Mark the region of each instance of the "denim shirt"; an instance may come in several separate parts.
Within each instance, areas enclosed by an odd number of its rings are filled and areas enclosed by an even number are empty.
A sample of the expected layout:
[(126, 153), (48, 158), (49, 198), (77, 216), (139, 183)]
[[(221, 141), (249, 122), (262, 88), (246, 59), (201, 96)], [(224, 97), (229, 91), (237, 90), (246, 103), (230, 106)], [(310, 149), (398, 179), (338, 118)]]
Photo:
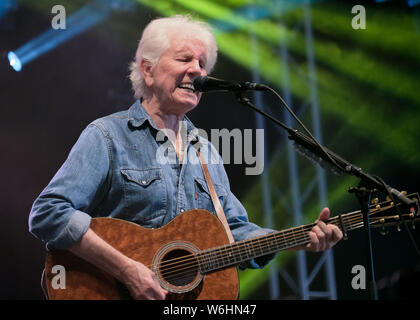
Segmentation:
[[(148, 228), (161, 228), (181, 213), (194, 208), (206, 209), (216, 215), (208, 190), (196, 151), (196, 144), (207, 147), (199, 150), (210, 150), (207, 165), (235, 241), (239, 241), (273, 232), (273, 230), (261, 228), (248, 220), (247, 214), (243, 206), (230, 190), (229, 182), (220, 156), (209, 142), (198, 135), (198, 131), (187, 117), (185, 118), (187, 137), (187, 145), (181, 166), (171, 142), (157, 127), (138, 100), (129, 109), (95, 120), (85, 128), (64, 163), (44, 190), (34, 202), (29, 218), (29, 229), (31, 233), (42, 240), (48, 249), (66, 249), (79, 240), (89, 228), (92, 217), (111, 217), (131, 221)], [(261, 268), (272, 259), (272, 255), (251, 260), (239, 267)]]

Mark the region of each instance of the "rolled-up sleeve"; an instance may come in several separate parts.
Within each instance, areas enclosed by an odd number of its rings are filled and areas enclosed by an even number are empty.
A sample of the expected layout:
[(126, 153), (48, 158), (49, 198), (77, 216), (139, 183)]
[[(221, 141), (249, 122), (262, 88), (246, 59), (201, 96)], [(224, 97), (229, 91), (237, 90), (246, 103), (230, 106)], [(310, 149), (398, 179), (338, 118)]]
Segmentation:
[(29, 231), (35, 236), (43, 241), (48, 249), (66, 249), (79, 240), (89, 228), (91, 217), (87, 212), (101, 201), (106, 191), (105, 182), (108, 176), (110, 164), (109, 145), (106, 136), (102, 130), (92, 123), (82, 133), (70, 152), (69, 156), (50, 182), (34, 202), (29, 217)]

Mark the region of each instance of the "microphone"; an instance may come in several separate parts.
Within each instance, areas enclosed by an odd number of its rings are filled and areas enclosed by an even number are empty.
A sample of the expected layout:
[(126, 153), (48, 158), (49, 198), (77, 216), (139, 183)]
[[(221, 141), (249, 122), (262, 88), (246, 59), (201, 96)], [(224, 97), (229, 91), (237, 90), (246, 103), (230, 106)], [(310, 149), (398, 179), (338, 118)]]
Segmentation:
[(410, 199), (405, 195), (401, 192), (393, 188), (390, 188), (389, 191), (393, 196), (397, 198), (400, 202), (405, 204), (409, 206), (416, 206), (415, 201)]
[(198, 77), (193, 81), (193, 85), (196, 91), (204, 92), (217, 91), (227, 91), (238, 92), (252, 90), (257, 90), (261, 91), (268, 90), (268, 86), (261, 84), (249, 82), (241, 82), (228, 80), (224, 80), (206, 76), (203, 77)]

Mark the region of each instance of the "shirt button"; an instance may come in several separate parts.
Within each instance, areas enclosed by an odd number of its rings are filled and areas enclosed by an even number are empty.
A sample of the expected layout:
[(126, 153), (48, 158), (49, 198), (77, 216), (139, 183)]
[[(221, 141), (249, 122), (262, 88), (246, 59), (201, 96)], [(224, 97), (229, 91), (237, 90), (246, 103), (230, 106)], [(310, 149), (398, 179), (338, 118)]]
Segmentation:
[(182, 209), (180, 210), (182, 214), (185, 210), (183, 209)]
[(140, 181), (143, 183), (141, 184), (146, 184), (146, 181), (144, 180)]

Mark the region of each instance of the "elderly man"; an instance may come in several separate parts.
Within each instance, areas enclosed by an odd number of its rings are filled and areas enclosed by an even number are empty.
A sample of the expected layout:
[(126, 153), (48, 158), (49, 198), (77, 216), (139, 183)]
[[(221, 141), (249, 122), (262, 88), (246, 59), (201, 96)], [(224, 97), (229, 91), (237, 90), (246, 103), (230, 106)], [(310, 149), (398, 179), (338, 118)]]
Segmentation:
[[(160, 285), (154, 272), (145, 265), (126, 256), (105, 241), (90, 228), (91, 217), (105, 216), (127, 220), (148, 228), (158, 228), (167, 224), (181, 213), (194, 208), (200, 208), (215, 212), (199, 162), (188, 161), (198, 157), (193, 145), (197, 142), (208, 143), (194, 132), (194, 126), (184, 115), (198, 105), (201, 95), (192, 85), (195, 78), (208, 74), (216, 63), (217, 47), (215, 39), (207, 25), (182, 16), (153, 20), (144, 31), (137, 50), (135, 62), (131, 65), (131, 79), (137, 100), (129, 109), (94, 121), (85, 129), (72, 149), (66, 161), (34, 203), (29, 220), (30, 231), (44, 242), (48, 249), (66, 249), (108, 273), (126, 285), (134, 299), (165, 299), (168, 291)], [(245, 209), (231, 191), (223, 165), (220, 161), (207, 166), (234, 239), (238, 241), (270, 233), (275, 230), (264, 229), (248, 221)], [(298, 248), (313, 251), (327, 250), (342, 238), (342, 232), (335, 226), (321, 222), (329, 217), (329, 211), (326, 207), (321, 213), (318, 222), (309, 233), (310, 243)], [(169, 141), (175, 156), (175, 163), (159, 161), (158, 148)], [(261, 268), (271, 259), (272, 255), (253, 259), (242, 265), (243, 268)], [(167, 140), (160, 141), (156, 137), (162, 132)], [(146, 246), (138, 250), (148, 250)], [(182, 128), (187, 134), (181, 134)]]

